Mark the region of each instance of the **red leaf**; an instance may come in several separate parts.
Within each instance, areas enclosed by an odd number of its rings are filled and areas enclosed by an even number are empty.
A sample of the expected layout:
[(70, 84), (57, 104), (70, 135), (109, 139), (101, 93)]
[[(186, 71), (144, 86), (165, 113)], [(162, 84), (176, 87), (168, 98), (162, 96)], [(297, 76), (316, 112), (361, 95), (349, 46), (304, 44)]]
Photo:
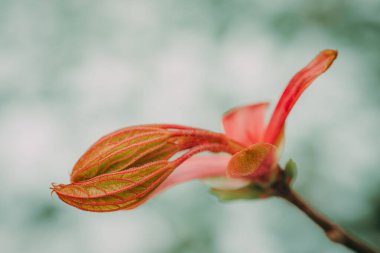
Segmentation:
[(265, 115), (267, 108), (268, 110), (269, 103), (261, 103), (235, 108), (227, 112), (223, 117), (223, 125), (225, 132), (228, 137), (237, 141), (247, 146), (257, 142), (261, 141), (263, 135), (265, 130)]
[(324, 50), (317, 55), (311, 62), (294, 76), (290, 81), (288, 85), (282, 95), (275, 109), (268, 126), (265, 135), (264, 141), (272, 144), (276, 143), (278, 138), (281, 131), (284, 127), (285, 121), (289, 113), (298, 99), (307, 87), (319, 76), (326, 71), (337, 57), (337, 51), (333, 50)]

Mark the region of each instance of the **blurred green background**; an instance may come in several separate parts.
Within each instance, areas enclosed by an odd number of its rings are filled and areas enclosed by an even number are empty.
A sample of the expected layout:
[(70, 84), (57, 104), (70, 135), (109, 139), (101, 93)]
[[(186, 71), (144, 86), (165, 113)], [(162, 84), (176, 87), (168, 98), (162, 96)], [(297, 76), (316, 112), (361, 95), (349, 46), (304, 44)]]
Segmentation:
[(221, 131), (220, 118), (223, 112), (235, 106), (261, 101), (275, 102), (292, 75), (307, 63), (323, 48), (339, 49), (339, 56), (332, 68), (309, 88), (294, 109), (288, 120), (286, 135), (286, 147), (282, 163), (291, 157), (298, 163), (299, 173), (295, 187), (312, 205), (351, 232), (376, 247), (380, 248), (380, 47), (380, 2), (376, 0), (355, 1), (337, 0), (303, 1), (183, 0), (131, 1), (68, 0), (64, 1), (0, 0), (0, 7), (0, 244), (1, 252), (92, 252), (153, 252), (157, 253), (194, 252), (222, 253), (249, 252), (271, 253), (284, 252), (350, 252), (344, 248), (328, 241), (320, 229), (295, 208), (279, 199), (220, 203), (208, 193), (207, 186), (199, 182), (191, 182), (171, 189), (134, 211), (100, 214), (83, 212), (66, 205), (50, 194), (50, 182), (68, 183), (70, 169), (82, 153), (102, 135), (124, 126), (147, 123), (177, 123)]

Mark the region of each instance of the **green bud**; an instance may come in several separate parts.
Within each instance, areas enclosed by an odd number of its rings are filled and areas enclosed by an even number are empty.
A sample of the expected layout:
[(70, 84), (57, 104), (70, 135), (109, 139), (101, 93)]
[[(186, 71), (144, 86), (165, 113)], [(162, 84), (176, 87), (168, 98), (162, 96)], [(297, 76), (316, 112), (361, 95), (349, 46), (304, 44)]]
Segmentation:
[(290, 184), (291, 183), (293, 182), (297, 175), (297, 166), (295, 162), (291, 159), (287, 162), (287, 163), (284, 170), (286, 183)]

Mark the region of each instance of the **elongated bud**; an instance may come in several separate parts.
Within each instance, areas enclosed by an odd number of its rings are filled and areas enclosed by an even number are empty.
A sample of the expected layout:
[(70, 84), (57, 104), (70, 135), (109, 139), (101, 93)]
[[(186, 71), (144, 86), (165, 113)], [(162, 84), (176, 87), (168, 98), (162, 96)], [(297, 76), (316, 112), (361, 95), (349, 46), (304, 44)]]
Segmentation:
[[(143, 203), (158, 186), (182, 163), (195, 154), (203, 151), (235, 153), (244, 147), (221, 134), (200, 129), (173, 125), (146, 125), (126, 128), (107, 135), (95, 143), (78, 161), (74, 167), (71, 176), (71, 184), (65, 185), (53, 185), (52, 190), (66, 203), (83, 210), (98, 212), (106, 212), (133, 208)], [(174, 160), (170, 160), (174, 155), (184, 150), (188, 151)]]
[(53, 185), (52, 189), (59, 197), (64, 202), (77, 208), (88, 211), (99, 212), (109, 212), (124, 209), (131, 209), (140, 205), (146, 201), (154, 190), (172, 173), (175, 168), (194, 155), (203, 151), (209, 151), (214, 152), (229, 151), (229, 147), (223, 144), (204, 144), (193, 148), (173, 161), (163, 160), (148, 163), (142, 166), (130, 168), (127, 170), (116, 172), (112, 172), (94, 177), (94, 178), (66, 185)]
[(159, 148), (166, 142), (169, 137), (169, 133), (166, 131), (158, 128), (148, 127), (131, 127), (115, 132), (103, 137), (93, 145), (90, 148), (78, 161), (74, 167), (71, 176), (71, 182), (77, 182), (92, 178), (95, 176), (115, 171), (119, 171), (127, 167), (135, 162), (149, 152)]
[[(145, 126), (138, 126), (126, 128), (112, 133), (105, 136), (95, 143), (78, 161), (75, 165), (71, 174), (71, 182), (78, 182), (92, 178), (96, 176), (113, 172), (125, 170), (129, 168), (143, 165), (147, 163), (168, 159), (178, 152), (192, 147), (207, 143), (228, 143), (234, 147), (232, 142), (226, 139), (223, 135), (199, 129), (189, 128), (181, 126), (165, 125), (147, 125)], [(237, 144), (235, 144), (235, 148), (239, 148)]]

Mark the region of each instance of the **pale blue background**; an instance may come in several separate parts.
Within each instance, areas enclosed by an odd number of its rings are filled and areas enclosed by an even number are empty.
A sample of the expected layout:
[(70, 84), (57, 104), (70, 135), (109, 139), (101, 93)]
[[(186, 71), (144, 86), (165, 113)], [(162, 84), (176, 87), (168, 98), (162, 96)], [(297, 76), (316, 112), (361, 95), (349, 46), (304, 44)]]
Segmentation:
[(220, 203), (207, 192), (207, 187), (197, 181), (171, 189), (135, 211), (103, 214), (82, 212), (60, 202), (56, 196), (50, 197), (50, 182), (68, 183), (70, 169), (86, 148), (104, 134), (127, 125), (164, 122), (190, 125), (220, 131), (220, 118), (223, 112), (234, 106), (261, 101), (276, 101), (290, 77), (324, 48), (338, 49), (340, 54), (333, 67), (309, 89), (297, 104), (288, 121), (286, 133), (286, 146), (282, 164), (291, 157), (299, 164), (299, 173), (295, 187), (311, 204), (353, 233), (380, 248), (380, 155), (380, 45), (380, 2), (376, 0), (356, 1), (335, 0), (307, 1), (298, 0), (286, 1), (201, 0), (123, 1), (68, 0), (64, 1), (0, 0), (0, 252), (82, 252), (138, 253), (213, 252), (227, 253), (244, 252), (276, 253), (281, 252), (350, 252), (344, 248), (328, 241), (321, 230), (296, 209), (279, 199)]

